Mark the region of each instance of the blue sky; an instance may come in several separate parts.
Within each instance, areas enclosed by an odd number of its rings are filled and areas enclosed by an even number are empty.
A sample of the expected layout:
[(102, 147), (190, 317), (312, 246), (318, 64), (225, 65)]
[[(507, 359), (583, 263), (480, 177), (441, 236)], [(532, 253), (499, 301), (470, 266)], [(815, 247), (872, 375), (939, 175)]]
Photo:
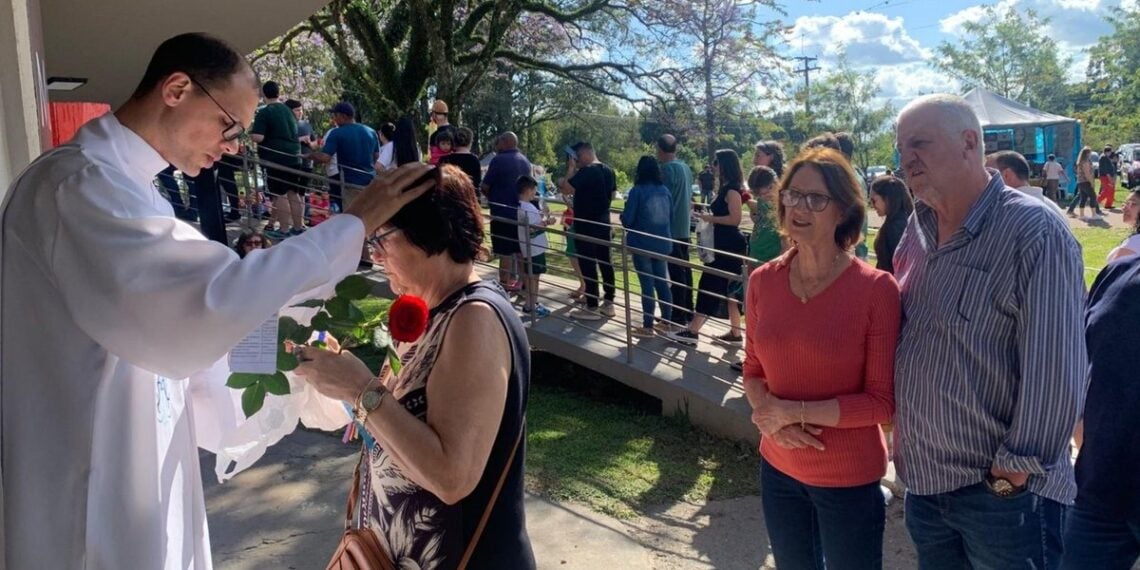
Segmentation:
[(1053, 19), (1046, 32), (1055, 40), (1062, 54), (1074, 58), (1069, 70), (1071, 79), (1082, 78), (1087, 60), (1086, 50), (1102, 35), (1111, 32), (1111, 27), (1102, 17), (1121, 8), (1121, 2), (1134, 7), (1139, 0), (1002, 0), (994, 2), (982, 2), (975, 0), (786, 0), (783, 4), (788, 13), (787, 23), (794, 26), (787, 48), (788, 55), (818, 56), (822, 74), (833, 64), (838, 53), (845, 49), (851, 62), (860, 68), (874, 70), (883, 96), (897, 106), (922, 93), (953, 90), (958, 86), (953, 81), (933, 70), (929, 62), (935, 55), (935, 48), (943, 41), (955, 42), (963, 22), (978, 19), (984, 5), (1012, 6), (1018, 9), (1033, 8), (1039, 15)]

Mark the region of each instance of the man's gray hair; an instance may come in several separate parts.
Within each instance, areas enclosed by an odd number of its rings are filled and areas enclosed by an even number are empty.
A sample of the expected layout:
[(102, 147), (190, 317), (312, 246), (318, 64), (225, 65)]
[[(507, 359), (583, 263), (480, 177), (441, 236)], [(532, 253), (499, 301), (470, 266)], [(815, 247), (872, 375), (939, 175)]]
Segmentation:
[(978, 137), (978, 156), (984, 158), (985, 153), (984, 144), (984, 134), (979, 120), (973, 109), (965, 99), (958, 95), (946, 94), (933, 94), (920, 97), (907, 104), (899, 113), (899, 118), (912, 111), (919, 109), (932, 108), (936, 109), (939, 117), (938, 123), (947, 133), (957, 137), (963, 132), (969, 130), (976, 132)]

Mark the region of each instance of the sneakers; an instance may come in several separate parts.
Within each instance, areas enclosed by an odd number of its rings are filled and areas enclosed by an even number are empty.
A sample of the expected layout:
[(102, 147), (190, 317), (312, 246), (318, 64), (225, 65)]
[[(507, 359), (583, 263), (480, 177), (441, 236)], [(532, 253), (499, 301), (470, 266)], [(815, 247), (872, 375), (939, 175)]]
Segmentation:
[(743, 373), (743, 361), (735, 361), (730, 364), (730, 369), (738, 373)]
[(613, 301), (606, 301), (602, 303), (600, 308), (600, 312), (604, 315), (608, 317), (615, 317), (615, 309)]
[(598, 312), (584, 308), (577, 308), (569, 312), (569, 317), (576, 320), (587, 321), (597, 321), (603, 319), (603, 316)]
[(667, 337), (676, 342), (690, 346), (697, 346), (699, 338), (698, 335), (686, 329), (676, 332), (668, 334)]
[(678, 328), (671, 324), (667, 322), (663, 321), (658, 321), (653, 328), (659, 333), (663, 335), (668, 335), (679, 330)]
[(642, 338), (652, 338), (656, 336), (655, 330), (651, 327), (639, 327), (631, 329), (631, 335), (635, 337)]
[(284, 240), (287, 236), (288, 238), (290, 234), (281, 232), (274, 230), (265, 230), (263, 233), (266, 237), (275, 241)]
[(545, 306), (540, 303), (534, 307), (533, 311), (524, 307), (522, 310), (523, 314), (529, 315), (533, 312), (535, 316), (540, 317), (544, 317), (548, 316), (551, 312), (551, 310)]
[(736, 345), (742, 343), (743, 339), (742, 335), (733, 335), (730, 333), (726, 333), (726, 334), (714, 337), (714, 341), (724, 344)]
[(289, 231), (289, 235), (291, 236), (295, 236), (300, 235), (306, 231), (306, 228), (303, 227), (299, 228), (294, 227), (294, 228)]

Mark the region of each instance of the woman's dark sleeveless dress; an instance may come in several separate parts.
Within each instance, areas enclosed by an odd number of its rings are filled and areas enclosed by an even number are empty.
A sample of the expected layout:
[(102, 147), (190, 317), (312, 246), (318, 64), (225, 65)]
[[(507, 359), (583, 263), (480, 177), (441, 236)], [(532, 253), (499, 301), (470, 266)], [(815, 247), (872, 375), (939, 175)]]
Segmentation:
[[(504, 327), (511, 347), (512, 364), (503, 417), (485, 470), (475, 490), (455, 505), (447, 505), (433, 494), (407, 479), (389, 454), (377, 443), (362, 466), (359, 521), (375, 532), (399, 568), (452, 569), (457, 567), (483, 514), (521, 430), (525, 430), (525, 418), (530, 376), (530, 353), (525, 329), (498, 284), (482, 281), (469, 285), (453, 294), (431, 311), (429, 326), (423, 337), (401, 357), (403, 368), (397, 378), (389, 380), (389, 389), (399, 395), (398, 402), (419, 419), (425, 420), (430, 403), (427, 399), (426, 383), (439, 351), (450, 320), (458, 308), (467, 303), (482, 302), (493, 307)], [(525, 433), (487, 524), (467, 568), (534, 569), (535, 563), (526, 529), (523, 505), (523, 477), (525, 458)], [(479, 381), (478, 371), (472, 371), (471, 382)], [(478, 351), (476, 340), (469, 345)]]

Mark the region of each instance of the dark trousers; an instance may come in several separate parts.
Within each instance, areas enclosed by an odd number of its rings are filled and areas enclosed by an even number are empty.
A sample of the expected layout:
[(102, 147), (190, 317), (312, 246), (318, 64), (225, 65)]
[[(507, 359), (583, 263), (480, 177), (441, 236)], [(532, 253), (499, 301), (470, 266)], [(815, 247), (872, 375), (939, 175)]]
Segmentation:
[[(599, 306), (598, 285), (598, 274), (600, 269), (602, 286), (605, 300), (611, 302), (615, 299), (615, 274), (612, 262), (610, 246), (588, 242), (575, 237), (575, 245), (580, 267), (585, 281), (585, 291), (588, 309), (595, 309)], [(609, 241), (611, 237), (608, 228), (604, 233), (596, 235), (587, 235), (579, 230), (579, 236)]]
[(854, 487), (829, 488), (806, 485), (778, 470), (762, 459), (760, 469), (762, 508), (776, 566), (782, 570), (877, 570), (882, 568), (882, 545), (885, 522), (884, 498), (878, 482)]
[(1097, 197), (1093, 191), (1093, 187), (1091, 182), (1080, 182), (1077, 186), (1076, 193), (1068, 209), (1068, 213), (1073, 213), (1076, 207), (1084, 208), (1087, 205), (1093, 207), (1097, 214), (1102, 213), (1098, 202)]
[(1056, 502), (1025, 491), (1011, 498), (1003, 498), (992, 494), (983, 482), (950, 492), (933, 495), (907, 495), (905, 503), (905, 523), (917, 551), (920, 570), (958, 570), (964, 568), (995, 569), (1020, 568), (1057, 568), (1062, 554), (1062, 533), (1066, 507)]
[(217, 178), (217, 183), (223, 199), (229, 203), (229, 209), (226, 215), (226, 220), (231, 221), (235, 221), (241, 218), (241, 212), (237, 206), (239, 201), (238, 190), (236, 179), (236, 172), (239, 165), (231, 164), (228, 157), (223, 157), (223, 159), (216, 164)]
[(223, 215), (221, 191), (218, 184), (217, 175), (217, 168), (202, 169), (199, 175), (190, 179), (190, 191), (195, 198), (198, 206), (200, 230), (206, 238), (229, 246)]
[(343, 186), (341, 185), (339, 177), (332, 177), (328, 179), (329, 186), (329, 190), (330, 213), (338, 213), (343, 211)]
[[(686, 325), (691, 321), (693, 308), (692, 271), (691, 266), (669, 263), (668, 268), (669, 279), (671, 283), (670, 288), (674, 306), (672, 316), (672, 321), (680, 325)], [(686, 263), (690, 263), (689, 250), (689, 244), (674, 243), (670, 256)]]
[(1062, 570), (1109, 569), (1126, 570), (1133, 567), (1140, 557), (1140, 519), (1129, 520), (1105, 514), (1081, 504), (1080, 498), (1077, 503), (1068, 513), (1064, 535), (1064, 550), (1061, 566)]

